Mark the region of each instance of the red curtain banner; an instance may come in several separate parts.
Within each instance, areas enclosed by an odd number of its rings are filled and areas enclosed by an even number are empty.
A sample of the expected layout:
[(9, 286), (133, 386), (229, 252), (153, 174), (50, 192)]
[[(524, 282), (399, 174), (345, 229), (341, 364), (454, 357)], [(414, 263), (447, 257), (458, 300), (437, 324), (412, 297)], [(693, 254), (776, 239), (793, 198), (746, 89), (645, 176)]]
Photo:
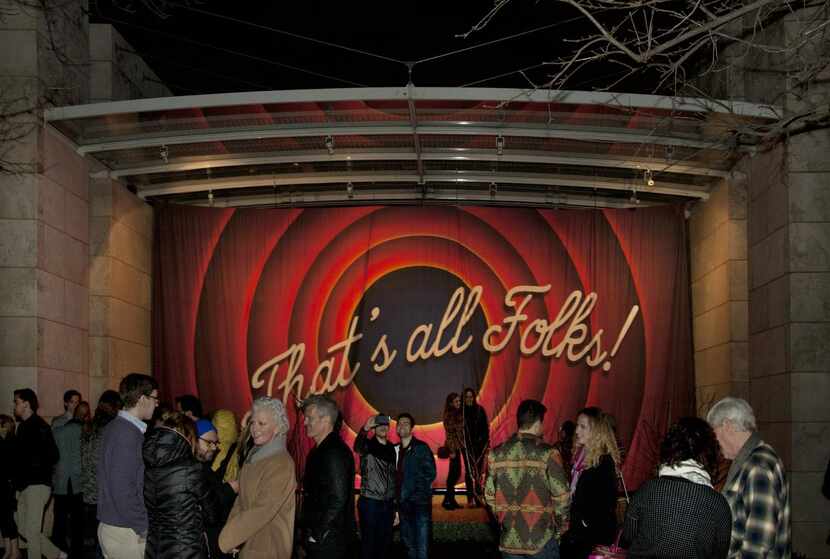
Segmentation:
[(154, 369), (165, 400), (184, 393), (198, 394), (207, 409), (228, 408), (242, 415), (256, 396), (269, 394), (286, 402), (292, 422), (290, 446), (300, 469), (310, 444), (298, 420), (296, 401), (313, 392), (330, 391), (343, 412), (344, 436), (349, 443), (370, 414), (412, 412), (418, 423), (415, 433), (435, 450), (445, 442), (441, 416), (446, 395), (473, 386), (490, 419), (492, 445), (500, 444), (516, 429), (515, 412), (522, 399), (540, 399), (549, 408), (544, 427), (547, 440), (554, 441), (560, 424), (586, 406), (597, 405), (616, 416), (619, 437), (627, 452), (623, 472), (633, 488), (653, 474), (660, 438), (674, 419), (694, 412), (694, 401), (686, 228), (682, 206), (668, 206), (630, 210), (562, 210), (479, 207), (416, 207), (396, 206), (296, 209), (220, 209), (169, 205), (156, 209), (153, 327)]

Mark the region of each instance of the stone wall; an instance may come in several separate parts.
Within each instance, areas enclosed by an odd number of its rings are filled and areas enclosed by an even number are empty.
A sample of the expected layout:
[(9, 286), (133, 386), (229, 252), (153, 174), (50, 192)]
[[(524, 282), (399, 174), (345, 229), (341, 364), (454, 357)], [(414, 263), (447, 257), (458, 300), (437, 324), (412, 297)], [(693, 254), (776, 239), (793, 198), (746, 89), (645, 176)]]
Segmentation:
[(95, 397), (108, 388), (116, 388), (120, 379), (129, 372), (149, 372), (151, 368), (151, 282), (153, 216), (151, 208), (117, 182), (109, 179), (97, 179), (92, 181), (90, 188), (91, 207), (90, 216), (90, 330), (89, 341), (90, 363), (90, 392)]
[(89, 327), (88, 287), (89, 237), (87, 164), (54, 132), (41, 129), (40, 134), (43, 174), (0, 178), (0, 286), (0, 329), (4, 334), (0, 339), (0, 393), (11, 402), (11, 389), (29, 386), (38, 390), (44, 416), (62, 414), (62, 394), (65, 389), (74, 388), (88, 394), (88, 354), (86, 343)]
[(830, 457), (830, 406), (827, 401), (830, 396), (830, 165), (826, 156), (830, 149), (830, 131), (824, 130), (794, 137), (774, 150), (753, 158), (750, 170), (749, 242), (750, 250), (750, 400), (757, 413), (761, 433), (779, 452), (786, 464), (791, 485), (794, 550), (811, 558), (830, 557), (830, 548), (825, 543), (830, 504), (820, 493), (821, 482)]
[(90, 39), (90, 103), (129, 99), (163, 97), (170, 96), (171, 92), (161, 82), (153, 71), (118, 32), (115, 28), (107, 24), (91, 24), (89, 29)]
[(714, 402), (726, 395), (749, 397), (748, 357), (748, 306), (746, 228), (746, 184), (739, 173), (732, 178), (725, 180), (713, 190), (709, 199), (696, 205), (689, 220), (693, 330), (697, 407), (699, 415), (704, 416)]
[(34, 4), (0, 1), (0, 110), (22, 112), (13, 119), (0, 119), (0, 334), (0, 400), (11, 403), (13, 388), (31, 387), (39, 394), (42, 416), (62, 414), (62, 393), (69, 388), (77, 389), (94, 404), (102, 390), (116, 385), (121, 375), (132, 370), (150, 372), (150, 244), (152, 217), (150, 208), (116, 182), (90, 183), (90, 161), (80, 156), (57, 132), (42, 125), (42, 112), (48, 106), (88, 103), (90, 88), (90, 52), (108, 41), (110, 53), (124, 53), (110, 58), (109, 71), (119, 77), (110, 81), (109, 101), (170, 93), (150, 80), (137, 88), (125, 83), (140, 76), (155, 76), (119, 35), (106, 25), (93, 25), (95, 42), (91, 44), (86, 1)]

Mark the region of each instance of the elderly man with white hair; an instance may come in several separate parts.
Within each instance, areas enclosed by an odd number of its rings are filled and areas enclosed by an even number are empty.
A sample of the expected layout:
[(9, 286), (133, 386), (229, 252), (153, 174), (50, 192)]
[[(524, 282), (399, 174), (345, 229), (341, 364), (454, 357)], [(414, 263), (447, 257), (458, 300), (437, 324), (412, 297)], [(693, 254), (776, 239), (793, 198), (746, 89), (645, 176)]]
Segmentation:
[(762, 440), (756, 429), (756, 421), (753, 410), (745, 400), (728, 396), (716, 403), (708, 412), (707, 419), (714, 431), (724, 456), (732, 461), (722, 492), (729, 504), (732, 514), (732, 531), (729, 558), (789, 558), (791, 554), (790, 500), (788, 486), (782, 462), (773, 448)]
[(254, 400), (250, 422), (250, 426), (254, 447), (248, 455), (240, 473), (239, 492), (226, 524), (219, 537), (219, 548), (226, 554), (242, 547), (241, 558), (267, 557), (281, 559), (289, 559), (292, 554), (294, 525), (296, 480), (294, 463), (286, 448), (286, 436), (289, 430), (289, 423), (283, 403), (276, 399), (265, 397)]

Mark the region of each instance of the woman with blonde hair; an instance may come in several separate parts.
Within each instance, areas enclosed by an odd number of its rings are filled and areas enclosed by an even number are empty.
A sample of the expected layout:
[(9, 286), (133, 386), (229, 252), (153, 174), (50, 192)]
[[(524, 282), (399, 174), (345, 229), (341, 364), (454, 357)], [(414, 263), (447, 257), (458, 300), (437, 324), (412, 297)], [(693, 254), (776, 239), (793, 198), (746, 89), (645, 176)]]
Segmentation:
[(617, 529), (616, 513), (617, 491), (617, 473), (620, 461), (619, 450), (610, 418), (597, 407), (589, 407), (579, 411), (575, 434), (575, 448), (580, 448), (578, 453), (575, 449), (571, 488), (570, 528), (562, 538), (561, 553), (562, 558), (585, 559), (596, 544), (613, 544)]
[(280, 400), (263, 396), (254, 401), (249, 426), (253, 447), (246, 457), (240, 473), (239, 484), (239, 493), (228, 520), (219, 537), (219, 546), (223, 553), (230, 553), (241, 548), (240, 558), (265, 558), (290, 559), (292, 553), (296, 496), (296, 480), (294, 463), (286, 448), (286, 438), (290, 427), (285, 408)]

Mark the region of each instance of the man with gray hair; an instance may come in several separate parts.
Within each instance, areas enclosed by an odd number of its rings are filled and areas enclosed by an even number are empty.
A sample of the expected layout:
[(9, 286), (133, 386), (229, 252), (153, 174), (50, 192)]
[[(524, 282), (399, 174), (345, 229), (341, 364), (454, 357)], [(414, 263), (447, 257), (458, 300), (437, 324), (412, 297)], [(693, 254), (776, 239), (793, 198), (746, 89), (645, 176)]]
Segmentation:
[(354, 499), (355, 464), (352, 452), (339, 436), (339, 411), (334, 401), (325, 396), (316, 395), (309, 398), (303, 403), (304, 423), (307, 435), (317, 443), (308, 455), (303, 480), (303, 491), (304, 495), (302, 515), (303, 541), (307, 558), (335, 559), (350, 556), (355, 536)]
[(729, 558), (789, 558), (791, 554), (790, 531), (790, 504), (788, 487), (782, 462), (772, 447), (763, 441), (756, 430), (756, 422), (753, 410), (745, 400), (728, 396), (717, 402), (708, 412), (707, 419), (714, 431), (724, 456), (732, 461), (722, 492), (729, 503), (732, 514), (732, 531)]

